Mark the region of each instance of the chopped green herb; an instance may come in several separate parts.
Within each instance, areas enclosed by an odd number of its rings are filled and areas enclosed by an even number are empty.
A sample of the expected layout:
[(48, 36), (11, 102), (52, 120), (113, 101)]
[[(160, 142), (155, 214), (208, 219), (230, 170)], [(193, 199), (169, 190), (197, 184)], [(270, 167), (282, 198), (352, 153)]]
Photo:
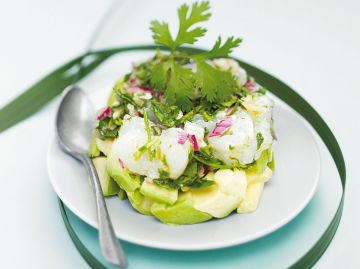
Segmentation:
[(244, 164), (240, 163), (239, 159), (235, 157), (230, 156), (230, 159), (234, 161), (235, 161), (235, 165), (232, 165), (233, 167), (238, 168), (247, 168), (249, 165)]
[(161, 173), (159, 178), (158, 179), (154, 179), (154, 183), (158, 185), (173, 189), (179, 189), (184, 187), (201, 188), (209, 186), (213, 184), (214, 184), (214, 182), (206, 179), (199, 178), (198, 173), (198, 166), (197, 162), (193, 162), (195, 161), (189, 163), (183, 174), (178, 178), (174, 180), (169, 178), (169, 174), (167, 173)]
[(191, 184), (191, 188), (204, 188), (215, 184), (215, 181), (211, 180), (202, 179), (198, 179), (196, 180)]
[(206, 151), (204, 148), (200, 148), (200, 150), (195, 152), (194, 153), (193, 157), (198, 161), (201, 163), (202, 163), (213, 168), (220, 169), (225, 169), (230, 168), (230, 167), (218, 159), (217, 159), (207, 152)]
[(112, 119), (108, 117), (106, 117), (98, 122), (98, 126), (96, 128), (100, 134), (101, 136), (108, 137), (117, 137), (118, 135), (118, 131), (119, 127), (117, 125), (113, 123)]
[(153, 134), (156, 135), (161, 135), (162, 131), (162, 128), (160, 126), (154, 125), (150, 127)]
[(148, 115), (145, 109), (144, 108), (143, 112), (145, 127), (146, 130), (148, 143), (151, 141), (151, 132), (149, 124)]
[(255, 93), (255, 94), (262, 95), (266, 94), (267, 90), (266, 88), (262, 87), (260, 87)]
[(178, 121), (177, 118), (179, 114), (181, 112), (179, 108), (175, 106), (170, 106), (159, 102), (154, 100), (150, 103), (152, 111), (158, 120), (160, 124), (161, 124), (168, 127), (175, 127)]
[(256, 134), (257, 146), (257, 150), (259, 150), (264, 140), (264, 138), (261, 132), (259, 132)]

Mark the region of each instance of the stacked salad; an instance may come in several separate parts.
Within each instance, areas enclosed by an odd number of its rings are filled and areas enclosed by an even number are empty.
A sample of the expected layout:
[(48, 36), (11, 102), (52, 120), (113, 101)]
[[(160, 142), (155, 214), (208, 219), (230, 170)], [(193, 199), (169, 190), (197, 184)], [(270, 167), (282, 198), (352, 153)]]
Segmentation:
[(240, 44), (241, 40), (231, 37), (222, 43), (220, 37), (211, 50), (197, 54), (189, 54), (182, 50), (181, 45), (195, 43), (207, 30), (196, 25), (210, 18), (208, 2), (200, 2), (191, 6), (183, 5), (178, 9), (179, 27), (177, 36), (173, 39), (167, 23), (156, 21), (150, 22), (155, 43), (167, 47), (169, 54), (159, 51), (150, 59), (132, 66), (132, 71), (117, 81), (109, 96), (107, 106), (99, 112), (89, 153), (97, 170), (104, 196), (118, 195), (121, 200), (128, 199), (134, 209), (143, 214), (152, 215), (164, 223), (173, 224), (191, 224), (201, 222), (214, 218), (224, 218), (234, 211), (244, 213), (256, 211), (265, 182), (271, 178), (274, 170), (274, 158), (272, 148), (274, 141), (272, 114), (273, 102), (266, 94), (266, 89), (257, 84), (235, 60), (228, 58), (228, 54)]

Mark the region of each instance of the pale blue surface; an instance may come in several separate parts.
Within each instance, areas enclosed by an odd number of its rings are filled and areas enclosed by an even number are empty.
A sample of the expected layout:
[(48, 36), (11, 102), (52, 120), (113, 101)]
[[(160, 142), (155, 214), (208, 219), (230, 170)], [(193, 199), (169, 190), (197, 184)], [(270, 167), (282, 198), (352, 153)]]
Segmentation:
[[(260, 268), (275, 269), (288, 267), (301, 257), (316, 241), (327, 226), (339, 201), (340, 187), (338, 183), (339, 179), (334, 177), (328, 177), (328, 175), (334, 175), (334, 166), (326, 151), (321, 144), (320, 148), (322, 155), (322, 164), (326, 163), (327, 167), (326, 171), (322, 171), (322, 176), (319, 184), (319, 188), (313, 199), (303, 212), (294, 220), (281, 229), (261, 239), (242, 245), (218, 250), (185, 252), (183, 251), (170, 251), (160, 250), (143, 247), (126, 242), (122, 242), (129, 261), (129, 269), (181, 269), (185, 268), (204, 269), (220, 268), (224, 269), (243, 268)], [(97, 258), (102, 261), (97, 238), (97, 231), (79, 219), (67, 209), (71, 222), (76, 232), (82, 241)]]

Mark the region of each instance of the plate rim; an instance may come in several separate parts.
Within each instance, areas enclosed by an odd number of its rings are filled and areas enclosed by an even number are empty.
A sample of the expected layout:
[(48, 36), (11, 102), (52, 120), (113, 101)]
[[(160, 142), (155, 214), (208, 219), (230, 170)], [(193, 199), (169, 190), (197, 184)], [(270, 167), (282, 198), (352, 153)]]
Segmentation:
[[(315, 147), (317, 168), (315, 180), (309, 193), (300, 205), (285, 218), (271, 226), (262, 230), (237, 239), (224, 241), (225, 242), (200, 243), (184, 245), (180, 245), (172, 243), (159, 243), (155, 241), (144, 240), (141, 238), (122, 233), (115, 230), (115, 234), (118, 239), (141, 246), (165, 250), (186, 251), (199, 251), (219, 249), (230, 247), (247, 243), (261, 238), (270, 234), (283, 227), (298, 216), (312, 200), (317, 189), (320, 178), (321, 166), (321, 160), (320, 149), (311, 126), (307, 123), (303, 117), (281, 100), (272, 95), (276, 106), (278, 106), (292, 114), (298, 119), (311, 135), (310, 135), (312, 143)], [(49, 142), (46, 153), (46, 163), (48, 175), (53, 189), (56, 194), (71, 212), (83, 221), (95, 229), (98, 229), (97, 220), (93, 220), (89, 218), (63, 197), (62, 192), (60, 192), (50, 168), (51, 151), (53, 144), (58, 143), (54, 132)]]

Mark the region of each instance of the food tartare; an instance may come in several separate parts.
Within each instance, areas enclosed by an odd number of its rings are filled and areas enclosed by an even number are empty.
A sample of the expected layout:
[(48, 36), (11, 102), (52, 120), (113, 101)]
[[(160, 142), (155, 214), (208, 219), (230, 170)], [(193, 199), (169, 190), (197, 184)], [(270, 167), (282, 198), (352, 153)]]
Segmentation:
[(227, 56), (242, 40), (230, 37), (222, 45), (220, 37), (211, 50), (195, 54), (186, 53), (181, 46), (185, 44), (192, 44), (207, 31), (195, 25), (210, 18), (208, 2), (200, 2), (191, 6), (183, 5), (178, 9), (179, 29), (176, 38), (172, 37), (167, 23), (156, 21), (150, 22), (155, 43), (166, 47), (169, 52), (158, 51), (152, 58), (132, 66), (132, 70), (117, 81), (109, 96), (107, 106), (100, 110), (95, 124), (93, 140), (89, 152), (98, 173), (104, 196), (118, 195), (121, 200), (128, 199), (134, 209), (143, 214), (151, 215), (165, 223), (172, 224), (192, 224), (206, 221), (212, 218), (224, 218), (235, 210), (239, 213), (248, 213), (257, 209), (264, 185), (273, 175), (274, 167), (273, 145), (274, 141), (272, 113), (273, 102), (266, 93), (266, 89), (256, 83), (239, 64)]

